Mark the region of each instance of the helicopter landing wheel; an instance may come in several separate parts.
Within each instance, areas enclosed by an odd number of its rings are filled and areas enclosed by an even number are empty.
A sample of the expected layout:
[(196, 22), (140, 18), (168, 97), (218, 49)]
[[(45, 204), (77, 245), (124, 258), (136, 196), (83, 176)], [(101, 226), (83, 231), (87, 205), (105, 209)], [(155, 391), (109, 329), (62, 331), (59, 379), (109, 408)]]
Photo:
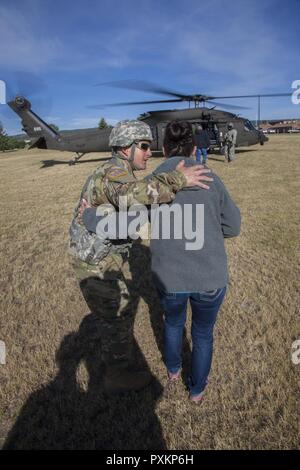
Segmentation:
[(77, 155), (72, 158), (69, 162), (69, 166), (73, 165), (77, 164), (75, 163), (86, 153), (77, 153)]

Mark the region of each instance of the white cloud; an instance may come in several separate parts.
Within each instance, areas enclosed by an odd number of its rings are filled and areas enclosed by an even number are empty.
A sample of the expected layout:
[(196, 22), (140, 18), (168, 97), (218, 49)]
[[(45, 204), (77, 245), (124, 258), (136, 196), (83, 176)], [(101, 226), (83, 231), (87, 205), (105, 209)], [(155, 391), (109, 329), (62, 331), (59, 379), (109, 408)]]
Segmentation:
[(0, 8), (0, 61), (5, 67), (13, 69), (34, 70), (38, 70), (39, 68), (54, 62), (57, 58), (61, 57), (63, 46), (60, 40), (56, 37), (45, 37), (40, 35), (35, 32), (34, 24), (29, 21), (30, 16), (26, 14), (26, 18), (15, 8), (2, 5)]
[[(137, 30), (131, 30), (125, 26), (111, 32), (107, 31), (103, 32), (101, 28), (96, 32), (85, 29), (73, 31), (74, 36), (70, 38), (70, 33), (54, 33), (55, 25), (50, 25), (40, 3), (27, 1), (23, 6), (23, 11), (12, 6), (0, 5), (0, 62), (9, 70), (20, 70), (38, 72), (47, 67), (56, 68), (62, 71), (80, 71), (106, 67), (114, 69), (121, 69), (132, 64), (144, 63), (144, 60), (137, 59), (136, 55), (141, 43), (141, 32)], [(67, 17), (66, 23), (71, 23), (71, 17)], [(45, 22), (45, 29), (41, 32), (41, 26)]]
[[(185, 63), (189, 64), (195, 75), (196, 70), (209, 72), (214, 80), (214, 75), (223, 76), (226, 83), (232, 76), (232, 85), (227, 85), (227, 91), (223, 86), (222, 94), (235, 92), (248, 93), (260, 90), (264, 87), (280, 85), (285, 77), (285, 71), (283, 63), (287, 53), (273, 31), (262, 23), (257, 12), (253, 12), (252, 16), (243, 10), (233, 19), (226, 19), (220, 28), (212, 29), (205, 27), (205, 21), (199, 28), (194, 25), (182, 35), (178, 43), (179, 55), (185, 57)], [(199, 75), (197, 83), (201, 82), (201, 75)], [(277, 57), (281, 58), (279, 62)]]
[(50, 122), (57, 122), (62, 120), (61, 117), (55, 116), (53, 116), (49, 115), (51, 116), (46, 116), (44, 119), (45, 121)]

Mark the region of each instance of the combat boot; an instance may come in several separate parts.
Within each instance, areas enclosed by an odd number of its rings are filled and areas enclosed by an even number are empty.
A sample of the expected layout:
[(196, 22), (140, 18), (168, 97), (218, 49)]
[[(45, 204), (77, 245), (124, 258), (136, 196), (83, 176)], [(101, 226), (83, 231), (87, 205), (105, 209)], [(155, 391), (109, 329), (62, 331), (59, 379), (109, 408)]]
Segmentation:
[(145, 387), (150, 383), (152, 379), (152, 375), (147, 371), (130, 371), (126, 369), (118, 369), (111, 368), (107, 372), (104, 378), (104, 389), (106, 394), (111, 395), (115, 394), (119, 394), (130, 391), (136, 391), (141, 389)]

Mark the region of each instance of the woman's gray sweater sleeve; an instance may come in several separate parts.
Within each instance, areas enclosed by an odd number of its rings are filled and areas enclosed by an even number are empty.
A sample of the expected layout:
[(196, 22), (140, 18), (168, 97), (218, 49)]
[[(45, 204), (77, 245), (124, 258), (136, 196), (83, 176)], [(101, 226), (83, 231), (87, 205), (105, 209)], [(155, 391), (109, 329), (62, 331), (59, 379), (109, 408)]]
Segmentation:
[(221, 208), (220, 206), (221, 212), (221, 222), (222, 230), (224, 238), (228, 238), (238, 236), (240, 232), (241, 222), (241, 216), (239, 208), (235, 204), (226, 188), (220, 180), (219, 181), (222, 187), (221, 188), (221, 197), (220, 202)]

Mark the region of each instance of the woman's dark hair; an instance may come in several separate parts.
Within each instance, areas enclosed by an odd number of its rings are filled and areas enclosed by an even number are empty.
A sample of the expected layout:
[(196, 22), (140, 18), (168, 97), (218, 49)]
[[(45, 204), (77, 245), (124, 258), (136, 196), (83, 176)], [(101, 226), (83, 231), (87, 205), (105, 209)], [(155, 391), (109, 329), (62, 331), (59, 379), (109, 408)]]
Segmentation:
[(194, 138), (192, 125), (186, 121), (171, 121), (166, 127), (163, 145), (165, 152), (167, 158), (174, 156), (181, 156), (190, 157), (193, 151), (194, 145)]

